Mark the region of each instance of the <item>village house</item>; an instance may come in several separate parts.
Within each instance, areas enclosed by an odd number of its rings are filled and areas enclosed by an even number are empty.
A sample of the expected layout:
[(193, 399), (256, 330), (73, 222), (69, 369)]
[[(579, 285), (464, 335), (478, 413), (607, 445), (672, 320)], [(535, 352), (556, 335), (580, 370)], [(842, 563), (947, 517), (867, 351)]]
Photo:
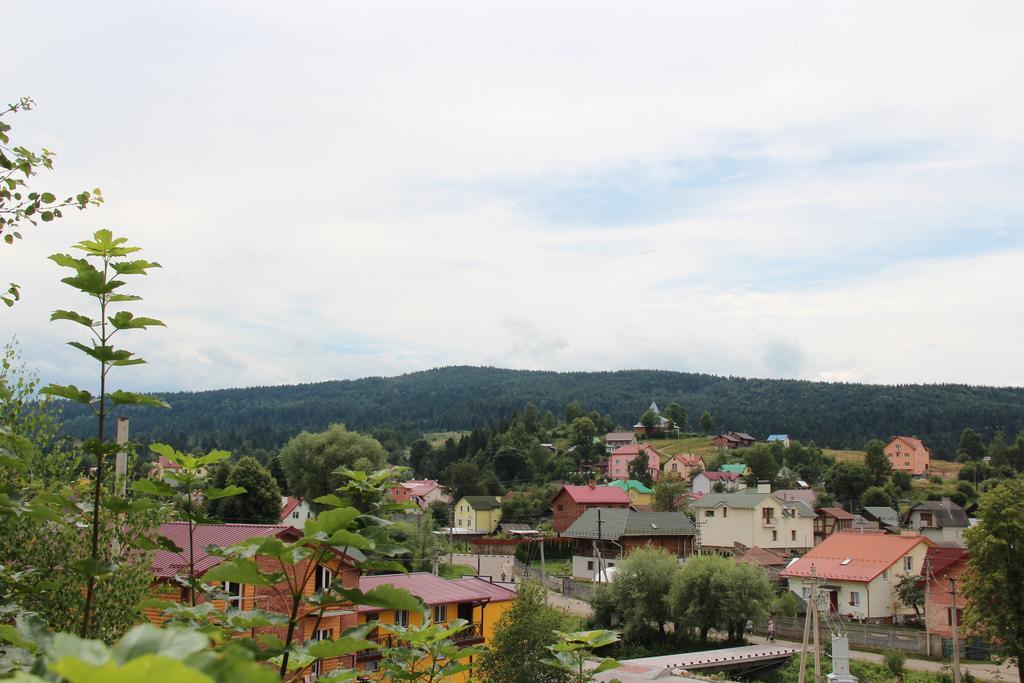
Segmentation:
[(610, 454), (618, 448), (625, 446), (633, 445), (637, 444), (635, 432), (612, 432), (605, 435), (605, 445), (606, 453)]
[(645, 485), (641, 482), (633, 479), (627, 480), (616, 480), (609, 482), (608, 486), (616, 487), (625, 491), (631, 500), (631, 505), (635, 507), (640, 506), (650, 506), (653, 502), (653, 490)]
[(869, 522), (875, 523), (879, 528), (888, 533), (897, 534), (901, 533), (899, 514), (895, 509), (883, 506), (868, 506), (861, 509), (861, 515)]
[(789, 589), (806, 601), (811, 595), (812, 567), (823, 591), (827, 593), (831, 610), (850, 619), (890, 623), (904, 615), (913, 614), (913, 609), (899, 603), (895, 589), (900, 580), (907, 575), (919, 575), (927, 551), (933, 544), (929, 539), (919, 535), (891, 535), (880, 532), (860, 532), (851, 530), (833, 534), (782, 572), (780, 577), (788, 579)]
[(628, 508), (632, 503), (628, 494), (620, 488), (611, 486), (597, 487), (594, 482), (590, 482), (586, 485), (563, 485), (553, 498), (549, 507), (553, 514), (552, 521), (552, 527), (557, 534), (564, 531), (577, 519), (589, 509), (598, 507), (611, 508)]
[(743, 487), (744, 485), (740, 475), (736, 473), (713, 471), (703, 471), (693, 476), (691, 483), (692, 492), (696, 494), (703, 494), (713, 492), (717, 484), (721, 484), (722, 490), (726, 492), (730, 491), (734, 491)]
[(650, 512), (619, 508), (592, 508), (583, 513), (561, 536), (572, 539), (572, 568), (574, 577), (593, 581), (598, 573), (614, 567), (618, 561), (637, 548), (649, 546), (662, 549), (682, 559), (693, 553), (696, 533), (696, 528), (684, 512)]
[[(365, 593), (384, 584), (405, 589), (425, 603), (430, 610), (426, 617), (435, 624), (447, 624), (456, 619), (463, 619), (469, 623), (453, 637), (454, 644), (461, 647), (489, 643), (493, 637), (498, 619), (511, 605), (515, 592), (503, 586), (476, 577), (448, 580), (428, 573), (387, 574), (359, 577), (358, 588)], [(403, 626), (422, 626), (423, 615), (405, 610), (391, 610), (361, 605), (357, 609), (358, 623), (399, 624)], [(357, 652), (355, 669), (367, 673), (372, 680), (380, 680), (378, 673), (381, 654), (380, 649), (370, 649)], [(378, 642), (383, 647), (400, 647), (398, 638), (382, 629), (376, 628), (366, 636), (367, 640)], [(451, 681), (462, 682), (471, 680), (473, 659), (469, 658), (470, 669), (454, 676)]]
[(766, 442), (769, 444), (778, 443), (787, 449), (791, 445), (791, 441), (788, 434), (772, 434), (767, 437)]
[(783, 501), (771, 495), (769, 483), (764, 482), (753, 488), (731, 493), (707, 493), (691, 504), (700, 526), (700, 547), (729, 553), (737, 542), (747, 547), (757, 546), (768, 550), (801, 551), (813, 546), (815, 512), (804, 503), (797, 501)]
[[(255, 537), (278, 538), (284, 541), (295, 541), (302, 537), (302, 532), (290, 525), (218, 524), (198, 524), (193, 529), (193, 551), (195, 572), (199, 578), (226, 558), (206, 553), (208, 546), (227, 547)], [(161, 549), (154, 552), (152, 563), (153, 579), (149, 596), (183, 604), (189, 601), (188, 589), (181, 586), (176, 579), (188, 574), (189, 535), (188, 522), (170, 522), (159, 525), (158, 532), (184, 550), (180, 553)], [(225, 582), (220, 586), (228, 595), (227, 600), (213, 600), (214, 605), (219, 608), (235, 607), (242, 610), (258, 609), (287, 615), (290, 610), (290, 595), (286, 584), (262, 586)], [(316, 611), (306, 604), (301, 607), (296, 637), (299, 642), (336, 637), (347, 628), (357, 625), (351, 605), (340, 605), (330, 608), (318, 619)], [(339, 578), (345, 588), (357, 588), (359, 572), (352, 563), (366, 559), (362, 553), (354, 549), (343, 555), (337, 548), (328, 562), (315, 568), (303, 589), (304, 595), (311, 595)], [(309, 668), (310, 675), (321, 675), (341, 666), (352, 666), (351, 656), (314, 661)], [(148, 608), (143, 612), (152, 623), (160, 624), (166, 619), (157, 608)], [(292, 566), (296, 576), (301, 576), (310, 570), (306, 559)], [(275, 626), (255, 630), (284, 637), (284, 630)], [(280, 567), (268, 561), (265, 570), (280, 571)], [(264, 564), (264, 558), (258, 558), (257, 562)]]
[(816, 514), (814, 526), (814, 539), (815, 545), (819, 544), (826, 538), (837, 532), (852, 528), (855, 516), (841, 508), (837, 507), (823, 507), (816, 510)]
[(491, 534), (496, 529), (501, 517), (501, 498), (494, 496), (484, 496), (465, 496), (458, 501), (454, 508), (454, 517), (455, 527), (474, 533)]
[(286, 496), (282, 496), (280, 520), (282, 524), (288, 524), (294, 526), (301, 527), (305, 524), (305, 520), (309, 519), (315, 516), (308, 503), (301, 498)]
[(927, 537), (939, 545), (954, 545), (960, 547), (965, 547), (964, 531), (971, 525), (965, 510), (948, 498), (944, 498), (940, 501), (923, 501), (910, 508), (905, 514), (902, 521), (902, 527), (914, 530)]
[(662, 464), (661, 469), (663, 476), (675, 476), (684, 480), (689, 480), (695, 471), (703, 471), (706, 467), (703, 458), (698, 455), (686, 453), (680, 453), (670, 457)]
[(677, 427), (674, 422), (662, 416), (656, 402), (652, 402), (649, 410), (655, 414), (656, 420), (651, 434), (647, 434), (647, 427), (640, 422), (634, 425), (634, 433), (636, 437), (646, 437), (651, 438), (663, 436), (670, 432), (674, 431)]
[(773, 551), (757, 547), (748, 548), (736, 542), (732, 551), (732, 559), (738, 563), (750, 564), (764, 570), (773, 581), (780, 582), (780, 572), (788, 565), (793, 557), (787, 553)]
[(661, 459), (657, 451), (647, 443), (622, 446), (609, 455), (607, 476), (611, 479), (619, 479), (626, 480), (630, 478), (629, 465), (639, 454), (643, 454), (647, 460), (647, 468), (653, 481), (657, 481), (660, 473)]
[(817, 497), (817, 493), (809, 488), (801, 488), (797, 489), (780, 489), (773, 491), (773, 495), (784, 501), (801, 501), (805, 503), (813, 509), (815, 501)]
[(388, 489), (388, 498), (394, 502), (414, 502), (420, 511), (427, 509), (432, 502), (439, 501), (446, 503), (452, 502), (449, 496), (437, 480), (423, 479), (421, 480), (410, 480), (396, 484)]
[(930, 464), (930, 449), (919, 439), (915, 437), (899, 436), (893, 436), (884, 448), (884, 453), (888, 459), (893, 470), (906, 471), (918, 477), (927, 474)]
[(757, 443), (757, 439), (750, 435), (744, 432), (733, 432), (732, 431), (716, 436), (713, 440), (713, 447), (721, 449), (747, 448)]
[[(960, 578), (967, 568), (969, 557), (966, 549), (955, 547), (932, 547), (928, 550), (921, 573), (927, 583), (926, 598), (924, 609), (929, 632), (947, 638), (952, 638), (952, 602), (950, 577)], [(957, 624), (962, 628), (966, 600), (962, 596), (957, 607)]]

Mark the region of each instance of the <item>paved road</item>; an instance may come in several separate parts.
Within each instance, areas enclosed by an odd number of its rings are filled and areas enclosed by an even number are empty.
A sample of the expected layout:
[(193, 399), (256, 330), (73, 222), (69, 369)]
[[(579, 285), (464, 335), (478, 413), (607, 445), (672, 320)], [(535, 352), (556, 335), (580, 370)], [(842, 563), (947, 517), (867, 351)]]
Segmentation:
[[(1006, 681), (1020, 681), (1016, 666), (1006, 664), (999, 666), (992, 664), (970, 663), (962, 663), (961, 668), (980, 679)], [(906, 668), (923, 671), (940, 672), (943, 662), (925, 659), (918, 659), (907, 657), (906, 662)], [(851, 648), (851, 658), (857, 660), (884, 663), (883, 656), (877, 653), (859, 650)], [(801, 643), (797, 642), (778, 639), (778, 643), (796, 647), (799, 651)], [(759, 636), (748, 636), (748, 640), (753, 643), (762, 643), (766, 642), (764, 638)]]

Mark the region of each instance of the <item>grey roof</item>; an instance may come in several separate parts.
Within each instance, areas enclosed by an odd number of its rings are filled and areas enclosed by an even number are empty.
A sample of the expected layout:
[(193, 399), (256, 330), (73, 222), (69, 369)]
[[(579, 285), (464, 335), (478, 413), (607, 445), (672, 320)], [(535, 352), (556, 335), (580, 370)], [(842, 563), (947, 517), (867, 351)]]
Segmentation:
[(966, 512), (957, 504), (949, 500), (941, 501), (924, 501), (912, 507), (907, 514), (907, 519), (915, 511), (929, 511), (933, 513), (934, 521), (939, 527), (947, 528), (965, 528), (970, 526)]
[(774, 497), (784, 508), (794, 510), (799, 517), (816, 517), (812, 507), (803, 501), (782, 500), (770, 493), (761, 493), (754, 491), (746, 490), (730, 493), (706, 493), (699, 499), (691, 503), (691, 507), (709, 508), (721, 505), (731, 508), (742, 509), (753, 509), (761, 503), (766, 497)]
[(498, 527), (505, 531), (531, 531), (532, 527), (528, 524), (522, 523), (499, 523)]
[(634, 432), (611, 432), (607, 433), (605, 437), (606, 441), (611, 441), (628, 440), (635, 441), (635, 436)]
[(868, 518), (886, 525), (898, 525), (899, 519), (899, 513), (892, 508), (884, 506), (870, 506), (863, 508), (862, 513)]
[(499, 498), (495, 496), (485, 496), (480, 495), (476, 496), (464, 496), (463, 500), (465, 500), (474, 510), (478, 511), (493, 510), (501, 507), (501, 502)]
[(573, 538), (598, 538), (598, 510), (601, 516), (601, 537), (613, 540), (626, 536), (694, 535), (697, 531), (687, 515), (681, 512), (649, 512), (618, 508), (593, 508), (586, 510), (561, 536)]

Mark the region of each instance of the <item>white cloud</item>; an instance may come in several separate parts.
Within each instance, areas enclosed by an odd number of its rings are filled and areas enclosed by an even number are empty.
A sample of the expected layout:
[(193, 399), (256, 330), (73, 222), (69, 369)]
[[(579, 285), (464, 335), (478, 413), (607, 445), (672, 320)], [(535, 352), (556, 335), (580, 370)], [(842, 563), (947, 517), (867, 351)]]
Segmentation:
[(145, 281), (139, 310), (169, 323), (128, 343), (154, 362), (122, 371), (125, 382), (152, 388), (203, 388), (388, 374), (459, 362), (556, 369), (647, 367), (834, 380), (1024, 383), (1024, 368), (1010, 342), (1024, 332), (1020, 292), (1024, 93), (1013, 87), (1024, 50), (1014, 30), (1024, 12), (1016, 2), (978, 7), (944, 3), (628, 5), (584, 3), (300, 5), (222, 2), (153, 7), (128, 2), (63, 8), (59, 17), (33, 5), (10, 11), (12, 24), (46, 21), (52, 36), (47, 51), (17, 49), (8, 98), (31, 93), (41, 106), (12, 120), (18, 140), (59, 150), (58, 170), (37, 183), (57, 187), (103, 186), (108, 205), (26, 233), (26, 242), (0, 252), (3, 275), (25, 285), (26, 300), (0, 318), (22, 337), (27, 357), (50, 379), (87, 382), (89, 372), (61, 342), (73, 329), (45, 322), (50, 308), (73, 306), (73, 294), (43, 257), (102, 225), (120, 229), (166, 267)]

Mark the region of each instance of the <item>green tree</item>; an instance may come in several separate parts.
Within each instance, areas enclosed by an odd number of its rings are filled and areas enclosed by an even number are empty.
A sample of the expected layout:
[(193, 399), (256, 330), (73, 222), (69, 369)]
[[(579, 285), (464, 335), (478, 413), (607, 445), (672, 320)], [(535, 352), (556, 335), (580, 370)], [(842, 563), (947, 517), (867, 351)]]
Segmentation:
[(845, 506), (848, 511), (855, 512), (855, 505), (860, 499), (861, 493), (872, 485), (874, 478), (872, 474), (863, 464), (851, 462), (837, 462), (827, 472), (824, 479), (824, 484), (827, 491), (834, 495), (836, 500)]
[(387, 455), (381, 444), (371, 437), (348, 431), (343, 425), (333, 424), (325, 432), (315, 433), (303, 432), (290, 440), (280, 451), (281, 464), (288, 481), (288, 488), (292, 495), (311, 501), (332, 491), (344, 482), (344, 476), (337, 471), (341, 467), (353, 470), (369, 471), (378, 470), (386, 464)]
[[(232, 469), (232, 463), (228, 460), (222, 460), (207, 471), (207, 480), (211, 486), (222, 489), (228, 486), (228, 481), (231, 475)], [(203, 511), (207, 517), (224, 521), (230, 521), (223, 518), (222, 511), (222, 507), (226, 500), (225, 498), (215, 498), (203, 498)]]
[(671, 612), (665, 597), (671, 589), (673, 576), (679, 571), (678, 559), (661, 548), (645, 547), (633, 550), (618, 566), (610, 587), (615, 606), (622, 618), (624, 629), (624, 639), (629, 642), (645, 642), (651, 640), (650, 628), (657, 628), (660, 639), (665, 639), (665, 625), (671, 618)]
[(985, 448), (979, 434), (969, 427), (966, 427), (961, 433), (957, 454), (958, 458), (964, 461), (979, 461), (985, 456)]
[(691, 556), (680, 570), (673, 575), (672, 585), (667, 598), (676, 631), (681, 632), (687, 629), (696, 630), (702, 643), (707, 643), (710, 630), (725, 625), (728, 609), (722, 597), (729, 588), (729, 575), (734, 563), (723, 557), (717, 555)]
[(649, 409), (642, 414), (639, 421), (643, 426), (645, 430), (645, 434), (649, 439), (655, 435), (655, 429), (659, 422), (659, 416), (653, 410)]
[(566, 406), (565, 413), (565, 420), (566, 424), (572, 424), (573, 421), (583, 416), (585, 412), (579, 400), (573, 400)]
[(546, 604), (546, 590), (534, 581), (524, 581), (520, 585), (509, 609), (504, 612), (498, 622), (486, 652), (482, 655), (477, 669), (482, 681), (490, 683), (565, 683), (569, 678), (565, 671), (543, 664), (542, 659), (548, 655), (547, 647), (559, 641), (557, 633), (565, 628), (568, 621), (565, 614)]
[(860, 498), (860, 503), (861, 507), (897, 507), (896, 501), (890, 496), (885, 488), (880, 486), (873, 486), (864, 490)]
[(523, 417), (523, 424), (527, 433), (532, 435), (537, 433), (541, 426), (541, 417), (538, 408), (532, 402), (528, 402), (524, 408)]
[(441, 479), (450, 489), (453, 503), (457, 502), (463, 497), (469, 495), (500, 495), (502, 491), (500, 485), (493, 472), (481, 467), (475, 462), (471, 460), (464, 460), (449, 465), (445, 470)]
[(708, 435), (714, 428), (714, 421), (709, 411), (705, 410), (701, 415), (699, 419), (699, 424), (704, 435)]
[[(103, 200), (99, 188), (83, 191), (74, 196), (59, 200), (54, 193), (46, 191), (31, 191), (28, 186), (29, 179), (43, 169), (52, 170), (54, 153), (46, 148), (36, 152), (11, 142), (10, 135), (11, 125), (2, 119), (8, 115), (31, 110), (35, 103), (29, 97), (23, 97), (0, 112), (0, 235), (6, 244), (11, 245), (17, 239), (21, 239), (20, 226), (24, 220), (36, 226), (36, 221), (49, 222), (62, 217), (62, 209), (72, 207), (83, 209), (101, 204)], [(0, 300), (10, 308), (20, 297), (19, 285), (10, 282), (8, 289), (0, 295)]]
[(577, 417), (569, 424), (569, 438), (573, 446), (575, 446), (580, 459), (586, 459), (590, 457), (594, 451), (594, 439), (597, 435), (597, 430), (593, 421), (588, 417)]
[(287, 477), (281, 464), (280, 456), (276, 454), (269, 459), (268, 468), (282, 494), (289, 497), (291, 494), (287, 484)]
[(992, 466), (998, 468), (1009, 464), (1007, 458), (1007, 445), (1005, 436), (1002, 430), (996, 430), (986, 450), (986, 453)]
[(894, 470), (891, 475), (891, 481), (896, 488), (901, 491), (910, 491), (912, 488), (912, 478), (909, 472), (898, 470)]
[(921, 612), (924, 607), (925, 597), (924, 582), (920, 576), (908, 574), (902, 577), (896, 586), (896, 595), (901, 604), (914, 610), (916, 619), (920, 620), (921, 616)]
[(885, 443), (877, 439), (872, 439), (863, 446), (866, 453), (864, 464), (871, 473), (873, 477), (875, 486), (882, 486), (886, 482), (890, 475), (892, 470), (891, 464), (884, 452)]
[[(106, 458), (117, 453), (117, 444), (107, 442), (106, 419), (112, 405), (145, 405), (167, 407), (166, 403), (155, 398), (121, 390), (107, 392), (107, 375), (112, 368), (146, 363), (129, 350), (114, 348), (112, 338), (117, 332), (165, 325), (154, 318), (138, 317), (126, 310), (114, 311), (120, 303), (139, 300), (138, 296), (126, 294), (121, 288), (126, 284), (120, 278), (131, 275), (145, 275), (148, 270), (160, 267), (158, 263), (128, 257), (142, 249), (127, 245), (127, 238), (117, 238), (108, 230), (97, 230), (91, 240), (83, 240), (72, 247), (84, 253), (83, 259), (67, 254), (55, 254), (48, 257), (59, 266), (73, 270), (75, 275), (62, 279), (64, 283), (93, 299), (98, 309), (98, 318), (69, 310), (56, 310), (51, 315), (51, 321), (61, 320), (73, 322), (88, 329), (91, 346), (75, 341), (68, 343), (99, 363), (99, 391), (98, 396), (72, 385), (48, 385), (39, 393), (64, 398), (90, 407), (97, 420), (97, 436), (86, 442), (85, 447), (97, 460), (92, 495), (92, 518), (90, 524), (91, 550), (89, 558), (71, 567), (85, 578), (85, 602), (80, 633), (83, 638), (88, 637), (97, 580), (108, 576), (115, 569), (100, 547), (102, 504)], [(89, 259), (99, 261), (99, 269)]]
[(1016, 664), (1019, 678), (1024, 681), (1024, 591), (1020, 590), (1024, 582), (1024, 478), (1019, 477), (1001, 483), (982, 496), (977, 515), (978, 523), (965, 531), (969, 560), (968, 568), (963, 577), (962, 589), (966, 604), (966, 626), (994, 644), (1000, 654)]
[(779, 468), (779, 464), (774, 455), (771, 448), (759, 443), (758, 445), (744, 450), (742, 457), (744, 462), (751, 470), (751, 478), (755, 486), (760, 481), (768, 481), (774, 484)]
[(645, 449), (641, 448), (636, 457), (631, 460), (628, 464), (628, 475), (630, 479), (634, 479), (641, 482), (646, 486), (651, 486), (653, 482), (653, 477), (649, 467), (649, 460), (648, 453)]
[(723, 595), (724, 607), (723, 621), (730, 640), (734, 642), (743, 642), (745, 626), (748, 621), (758, 620), (766, 616), (775, 599), (775, 592), (771, 581), (764, 570), (751, 564), (741, 563), (733, 563), (726, 577), (726, 591)]
[(547, 648), (553, 657), (542, 660), (544, 664), (567, 674), (569, 683), (590, 683), (598, 673), (618, 667), (620, 663), (610, 658), (601, 659), (594, 667), (588, 666), (593, 658), (593, 650), (613, 644), (620, 639), (613, 632), (600, 630), (568, 633), (558, 632), (559, 641)]
[(232, 468), (226, 483), (228, 487), (239, 487), (245, 489), (245, 493), (225, 498), (220, 506), (219, 512), (222, 520), (229, 522), (259, 524), (280, 524), (281, 502), (281, 492), (269, 470), (260, 465), (257, 460), (249, 455), (240, 459)]
[(532, 476), (530, 464), (524, 451), (512, 446), (501, 446), (494, 455), (492, 464), (495, 474), (502, 483), (506, 485), (513, 484), (517, 481), (530, 480)]
[(688, 418), (686, 410), (678, 403), (673, 401), (666, 409), (666, 417), (676, 424), (676, 428), (681, 431), (686, 431), (688, 427)]
[(428, 511), (433, 520), (435, 528), (444, 528), (449, 526), (449, 504), (440, 500), (435, 500), (430, 503), (428, 507)]
[(677, 477), (665, 476), (653, 485), (653, 507), (657, 511), (673, 512), (679, 510), (684, 510), (686, 506), (684, 497), (688, 490), (687, 483)]

